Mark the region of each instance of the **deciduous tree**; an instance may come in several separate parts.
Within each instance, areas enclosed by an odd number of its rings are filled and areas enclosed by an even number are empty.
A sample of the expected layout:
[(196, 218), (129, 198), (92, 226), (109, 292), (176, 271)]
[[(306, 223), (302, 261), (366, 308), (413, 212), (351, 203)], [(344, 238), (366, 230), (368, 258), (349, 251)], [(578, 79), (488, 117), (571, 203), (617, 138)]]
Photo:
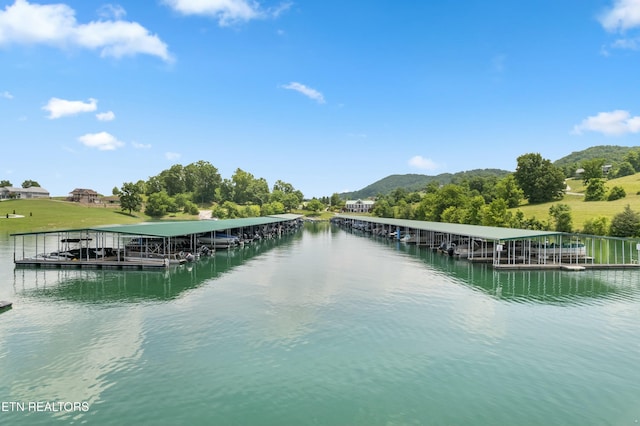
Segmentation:
[(516, 171), (514, 175), (515, 179), (519, 186), (523, 191), (524, 197), (528, 199), (530, 203), (542, 203), (562, 199), (565, 190), (564, 175), (560, 169), (552, 164), (550, 160), (542, 158), (540, 154), (536, 153), (529, 153), (518, 157)]
[(131, 183), (124, 183), (119, 192), (120, 205), (122, 210), (128, 210), (130, 215), (133, 211), (140, 211), (142, 207), (142, 193), (138, 185)]

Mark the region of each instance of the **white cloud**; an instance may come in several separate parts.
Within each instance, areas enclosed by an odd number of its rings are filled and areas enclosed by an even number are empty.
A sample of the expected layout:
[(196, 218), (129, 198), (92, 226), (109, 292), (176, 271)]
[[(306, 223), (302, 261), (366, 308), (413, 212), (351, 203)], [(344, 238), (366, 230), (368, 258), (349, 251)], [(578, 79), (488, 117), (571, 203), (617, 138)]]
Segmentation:
[(409, 159), (408, 163), (411, 167), (424, 170), (434, 170), (440, 167), (433, 161), (431, 159), (425, 158), (419, 155), (417, 155)]
[(64, 116), (75, 115), (84, 112), (91, 112), (97, 110), (97, 99), (90, 98), (88, 102), (78, 101), (72, 101), (56, 98), (51, 98), (48, 102), (42, 109), (49, 112), (48, 119), (56, 119)]
[(134, 141), (133, 143), (132, 141), (132, 146), (136, 149), (150, 149), (152, 145), (150, 144), (144, 144), (138, 143)]
[(600, 22), (605, 29), (609, 31), (621, 31), (640, 26), (640, 0), (615, 0), (612, 8), (608, 10), (599, 17)]
[(181, 158), (181, 154), (173, 152), (166, 152), (165, 154), (165, 158), (169, 160), (173, 161), (177, 160)]
[(107, 111), (109, 112), (105, 112), (96, 114), (96, 118), (100, 121), (111, 121), (115, 119), (115, 114), (111, 111)]
[(11, 92), (5, 91), (0, 93), (0, 97), (11, 100), (12, 99), (15, 97), (10, 93)]
[(288, 2), (284, 2), (273, 8), (263, 9), (257, 1), (249, 0), (164, 0), (164, 3), (176, 11), (184, 15), (201, 15), (210, 16), (217, 19), (220, 26), (226, 26), (234, 23), (256, 19), (261, 19), (269, 17), (277, 17), (292, 5)]
[(105, 4), (99, 8), (98, 13), (101, 18), (107, 19), (112, 18), (116, 20), (120, 20), (126, 15), (126, 11), (122, 6), (118, 5), (109, 4)]
[(636, 133), (640, 132), (640, 116), (632, 117), (628, 111), (622, 110), (616, 110), (611, 112), (600, 112), (595, 116), (591, 116), (583, 120), (580, 124), (576, 125), (571, 133), (576, 134), (580, 134), (584, 131), (598, 132), (607, 135), (621, 135), (629, 133)]
[(292, 82), (282, 86), (282, 88), (296, 91), (322, 104), (325, 103), (324, 96), (320, 92), (316, 90), (306, 86), (303, 84), (296, 82)]
[(84, 145), (91, 148), (96, 148), (101, 151), (114, 150), (125, 145), (124, 143), (118, 140), (112, 135), (106, 132), (99, 132), (101, 133), (85, 134), (77, 139)]
[(166, 44), (159, 39), (157, 35), (150, 34), (148, 30), (137, 23), (118, 20), (124, 14), (124, 10), (118, 6), (112, 9), (110, 13), (117, 20), (107, 20), (93, 21), (86, 24), (79, 24), (76, 20), (74, 10), (65, 4), (50, 4), (46, 5), (32, 4), (25, 0), (15, 0), (14, 4), (5, 7), (4, 11), (0, 11), (0, 46), (12, 44), (43, 44), (61, 48), (77, 47), (100, 50), (101, 56), (111, 56), (117, 58), (139, 54), (146, 54), (157, 56), (166, 61), (172, 61)]

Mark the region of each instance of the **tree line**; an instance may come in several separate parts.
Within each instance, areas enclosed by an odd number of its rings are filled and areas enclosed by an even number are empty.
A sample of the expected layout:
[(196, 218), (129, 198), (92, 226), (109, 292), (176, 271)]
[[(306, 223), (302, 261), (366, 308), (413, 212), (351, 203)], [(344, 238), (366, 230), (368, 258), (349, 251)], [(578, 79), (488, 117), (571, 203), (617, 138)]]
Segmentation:
[(215, 217), (224, 218), (251, 217), (285, 213), (298, 207), (303, 202), (303, 194), (289, 183), (277, 179), (271, 189), (265, 178), (257, 178), (252, 174), (238, 168), (229, 179), (222, 178), (217, 168), (207, 161), (199, 161), (185, 166), (176, 164), (145, 181), (125, 182), (120, 188), (114, 187), (112, 193), (119, 197), (122, 209), (130, 213), (144, 209), (145, 214), (154, 217), (161, 217), (167, 214), (182, 212), (189, 214), (198, 214), (200, 206), (212, 206), (212, 213)]
[[(512, 211), (526, 199), (531, 205), (562, 200), (566, 192), (565, 171), (537, 153), (529, 153), (518, 157), (516, 171), (503, 177), (493, 176), (462, 177), (444, 185), (432, 182), (421, 191), (408, 191), (400, 187), (387, 194), (378, 195), (372, 211), (373, 216), (383, 217), (478, 225), (540, 230), (554, 230), (560, 232), (574, 232), (570, 206), (562, 203), (553, 204), (549, 210), (549, 219), (541, 220), (534, 217), (526, 218), (520, 210)], [(627, 206), (624, 211), (613, 217), (610, 223), (606, 217), (595, 217), (585, 222), (582, 232), (594, 235), (607, 235), (619, 237), (640, 236), (640, 215)], [(582, 162), (581, 176), (586, 186), (585, 201), (612, 200), (625, 197), (624, 189), (618, 187), (606, 188), (605, 159), (590, 159)], [(629, 164), (633, 158), (640, 171), (640, 150), (628, 153)], [(619, 166), (615, 171), (625, 170), (626, 166)], [(575, 170), (569, 175), (574, 176)]]

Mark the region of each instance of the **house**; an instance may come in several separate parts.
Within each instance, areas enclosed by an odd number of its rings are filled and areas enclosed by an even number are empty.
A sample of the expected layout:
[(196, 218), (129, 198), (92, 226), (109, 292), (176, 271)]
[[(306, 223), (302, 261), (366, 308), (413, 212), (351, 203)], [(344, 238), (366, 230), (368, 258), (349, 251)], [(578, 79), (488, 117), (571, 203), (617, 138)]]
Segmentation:
[(46, 189), (39, 187), (20, 188), (16, 187), (0, 187), (0, 199), (22, 199), (45, 198), (50, 198), (50, 193)]
[(375, 203), (374, 201), (370, 200), (363, 200), (357, 199), (359, 200), (347, 200), (345, 206), (345, 212), (363, 213), (367, 213), (371, 211)]
[(77, 188), (71, 192), (69, 197), (70, 201), (84, 203), (97, 203), (99, 194), (95, 191), (91, 189)]

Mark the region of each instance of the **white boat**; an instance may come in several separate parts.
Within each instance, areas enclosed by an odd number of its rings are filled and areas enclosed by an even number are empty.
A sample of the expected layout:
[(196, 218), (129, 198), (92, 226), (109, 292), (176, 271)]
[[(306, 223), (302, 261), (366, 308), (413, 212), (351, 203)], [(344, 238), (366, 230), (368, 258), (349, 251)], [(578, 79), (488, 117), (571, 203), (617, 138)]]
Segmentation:
[(582, 258), (587, 256), (585, 244), (579, 242), (577, 243), (573, 243), (565, 243), (561, 244), (553, 243), (545, 243), (534, 246), (531, 247), (531, 254), (540, 258)]
[(428, 237), (428, 235), (420, 235), (420, 239), (416, 234), (406, 234), (401, 238), (401, 242), (408, 244), (426, 244), (430, 241)]
[(237, 237), (232, 235), (226, 234), (215, 234), (212, 236), (198, 236), (198, 243), (201, 245), (206, 245), (215, 248), (226, 248), (233, 247), (240, 244), (240, 239)]

